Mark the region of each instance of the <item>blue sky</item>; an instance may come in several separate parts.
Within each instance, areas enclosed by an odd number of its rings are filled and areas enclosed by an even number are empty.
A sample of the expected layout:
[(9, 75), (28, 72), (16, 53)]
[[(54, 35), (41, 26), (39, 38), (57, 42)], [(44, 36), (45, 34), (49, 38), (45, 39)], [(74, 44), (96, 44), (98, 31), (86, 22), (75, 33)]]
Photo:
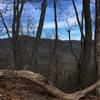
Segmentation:
[[(68, 39), (68, 35), (67, 31), (68, 27), (66, 22), (66, 18), (68, 22), (70, 27), (78, 24), (77, 23), (77, 22), (74, 10), (72, 4), (71, 0), (57, 0), (57, 16), (58, 24), (59, 32), (58, 30), (59, 35), (59, 39), (64, 40)], [(24, 8), (21, 20), (22, 24), (21, 22), (23, 29), (24, 27), (23, 31), (26, 30), (27, 25), (28, 21), (30, 23), (30, 27), (34, 27), (35, 32), (36, 32), (39, 20), (40, 14), (41, 2), (37, 3), (31, 2), (27, 2), (24, 6)], [(47, 7), (45, 20), (43, 33), (42, 34), (42, 38), (46, 38), (46, 37), (50, 38), (54, 38), (55, 29), (53, 28), (55, 27), (54, 20), (54, 13), (53, 4), (53, 0), (48, 0), (48, 2)], [(6, 22), (9, 27), (9, 31), (11, 26), (12, 21), (11, 23), (12, 15), (12, 5), (9, 5), (8, 8), (10, 9), (7, 13), (3, 13)], [(78, 26), (75, 26), (71, 32), (71, 36), (72, 40), (78, 40), (80, 39), (80, 35), (79, 28)], [(80, 19), (81, 19), (82, 4), (82, 0), (75, 0), (76, 4)], [(94, 11), (95, 13), (94, 7), (94, 3), (91, 3), (91, 9), (92, 19), (94, 19)], [(4, 9), (6, 4), (2, 3), (4, 4), (0, 4), (0, 9)], [(31, 30), (30, 34), (32, 37), (33, 33), (33, 30)], [(27, 32), (24, 32), (24, 34), (27, 34)], [(1, 20), (0, 23), (2, 24)], [(2, 36), (5, 37), (7, 36)], [(91, 0), (93, 1), (95, 0)]]

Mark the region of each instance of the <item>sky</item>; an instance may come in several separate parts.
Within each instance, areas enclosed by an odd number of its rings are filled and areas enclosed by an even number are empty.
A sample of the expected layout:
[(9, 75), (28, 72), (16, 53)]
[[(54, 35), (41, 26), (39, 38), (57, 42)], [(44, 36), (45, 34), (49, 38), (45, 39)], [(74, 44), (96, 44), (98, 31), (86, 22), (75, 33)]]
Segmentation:
[[(59, 39), (64, 40), (68, 40), (68, 36), (67, 29), (68, 31), (68, 26), (66, 22), (66, 19), (70, 27), (74, 26), (72, 30), (71, 31), (71, 39), (74, 40), (80, 40), (80, 34), (79, 27), (78, 27), (76, 18), (75, 13), (71, 0), (57, 0), (57, 13), (58, 29), (59, 29), (58, 31)], [(38, 2), (27, 2), (24, 6), (24, 8), (21, 19), (21, 27), (23, 28), (21, 28), (24, 34), (26, 35), (28, 34), (32, 36), (35, 36), (36, 31), (38, 26), (41, 10), (40, 11), (41, 7), (41, 0), (39, 0), (40, 2), (36, 3)], [(42, 38), (54, 38), (55, 34), (55, 30), (54, 15), (53, 0), (48, 0), (46, 13), (44, 25), (42, 34)], [(12, 20), (11, 22), (12, 18), (12, 5), (9, 5), (8, 7), (9, 11), (5, 13), (3, 12), (2, 12), (8, 27), (9, 27), (9, 31), (11, 30)], [(82, 0), (75, 0), (75, 1), (79, 15), (80, 21), (81, 19), (82, 4)], [(95, 10), (94, 10), (95, 8), (94, 3), (91, 3), (91, 16), (93, 20), (94, 18), (94, 14)], [(5, 9), (6, 5), (6, 3), (0, 3), (0, 10)], [(5, 30), (3, 27), (2, 29), (3, 25), (1, 21), (0, 22), (1, 23), (0, 30), (0, 34), (2, 34), (1, 30)], [(30, 24), (29, 29), (29, 30), (31, 32), (27, 33), (27, 25)], [(0, 35), (1, 38), (6, 37), (8, 36), (6, 35), (2, 36)], [(94, 24), (93, 26), (93, 32), (94, 30)], [(93, 1), (95, 0), (91, 0)]]

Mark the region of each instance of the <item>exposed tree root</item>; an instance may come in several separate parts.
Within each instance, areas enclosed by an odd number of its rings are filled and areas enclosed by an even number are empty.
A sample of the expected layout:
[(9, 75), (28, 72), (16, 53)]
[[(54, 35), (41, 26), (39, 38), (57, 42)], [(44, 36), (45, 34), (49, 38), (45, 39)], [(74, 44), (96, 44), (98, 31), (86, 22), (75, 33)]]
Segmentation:
[[(100, 81), (97, 82), (91, 86), (81, 91), (80, 91), (70, 94), (65, 93), (61, 91), (57, 88), (49, 81), (41, 75), (35, 73), (30, 71), (23, 70), (19, 71), (9, 70), (0, 70), (0, 77), (11, 78), (23, 78), (31, 81), (38, 84), (42, 87), (46, 89), (47, 91), (48, 92), (53, 96), (56, 98), (58, 98), (60, 100), (79, 100), (80, 98), (85, 96), (86, 94), (94, 89), (99, 87), (100, 85)], [(1, 93), (0, 96), (2, 95)]]

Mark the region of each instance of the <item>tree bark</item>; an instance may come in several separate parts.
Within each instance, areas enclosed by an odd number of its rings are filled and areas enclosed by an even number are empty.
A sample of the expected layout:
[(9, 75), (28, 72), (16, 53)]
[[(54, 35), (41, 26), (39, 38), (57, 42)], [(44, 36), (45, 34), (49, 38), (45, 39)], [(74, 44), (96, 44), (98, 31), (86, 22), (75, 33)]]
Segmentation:
[[(98, 74), (98, 78), (100, 81), (100, 0), (96, 0), (96, 21), (95, 30), (96, 28), (95, 33), (95, 53), (96, 63)], [(100, 87), (98, 90), (100, 96)]]

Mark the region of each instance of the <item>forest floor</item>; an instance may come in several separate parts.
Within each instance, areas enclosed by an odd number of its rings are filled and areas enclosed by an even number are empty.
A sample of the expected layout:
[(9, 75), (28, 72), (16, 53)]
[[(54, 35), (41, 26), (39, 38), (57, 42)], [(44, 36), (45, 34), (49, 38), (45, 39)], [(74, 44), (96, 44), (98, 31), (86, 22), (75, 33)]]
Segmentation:
[[(20, 90), (20, 91), (17, 89), (15, 90), (11, 89), (13, 90), (8, 91), (10, 92), (4, 91), (4, 93), (1, 97), (0, 95), (0, 100), (60, 100), (62, 99), (58, 99), (47, 94), (36, 93), (30, 92), (33, 90), (28, 91), (24, 89), (25, 90)], [(87, 96), (81, 99), (79, 100), (100, 100), (100, 97), (96, 96)], [(2, 91), (0, 88), (0, 93)]]
[[(58, 91), (55, 86), (50, 83), (49, 81), (45, 80), (45, 78), (38, 74), (36, 74), (32, 72), (32, 73), (29, 71), (13, 71), (15, 72), (11, 71), (7, 70), (7, 71), (4, 70), (3, 72), (1, 69), (0, 74), (0, 100), (63, 100), (63, 99), (58, 99), (58, 97), (61, 97), (56, 95), (56, 94)], [(87, 94), (86, 96), (80, 99), (81, 100), (100, 100), (100, 97), (98, 96), (94, 96)], [(57, 91), (55, 92), (50, 92), (52, 91)], [(75, 99), (71, 99), (69, 100), (73, 100)], [(66, 100), (68, 99), (64, 99), (64, 100)], [(59, 94), (61, 95), (60, 92)]]
[(79, 99), (82, 100), (100, 100), (100, 97), (98, 96), (90, 96), (86, 97), (82, 98), (84, 99)]

